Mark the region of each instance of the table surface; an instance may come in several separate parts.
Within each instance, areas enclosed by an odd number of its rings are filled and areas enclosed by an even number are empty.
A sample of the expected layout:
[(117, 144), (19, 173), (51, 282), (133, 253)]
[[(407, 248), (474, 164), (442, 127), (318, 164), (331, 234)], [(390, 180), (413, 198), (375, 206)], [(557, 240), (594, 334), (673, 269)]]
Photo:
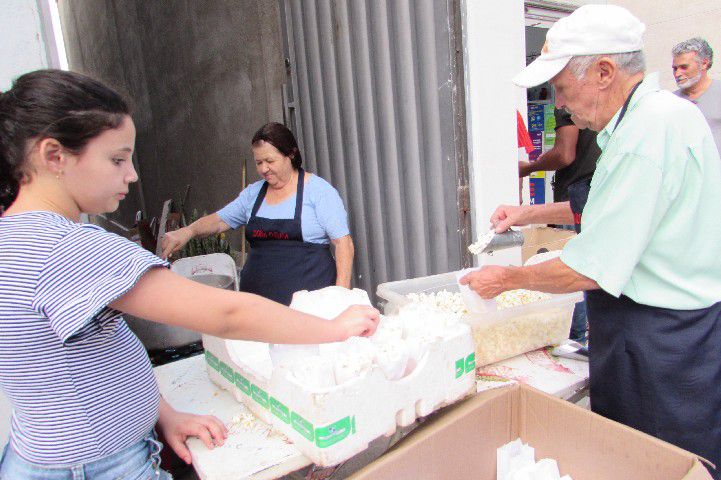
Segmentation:
[[(191, 413), (215, 415), (228, 425), (231, 434), (223, 447), (209, 450), (196, 438), (188, 442), (198, 474), (205, 480), (258, 480), (275, 479), (312, 463), (281, 435), (272, 431), (269, 426), (258, 420), (248, 420), (252, 414), (229, 394), (211, 382), (207, 374), (204, 357), (199, 355), (154, 368), (161, 393), (174, 408)], [(525, 383), (560, 398), (568, 398), (587, 385), (588, 377), (588, 362), (552, 357), (547, 349), (541, 349), (477, 369), (478, 391), (505, 386), (514, 382)], [(11, 407), (6, 398), (0, 394), (0, 442), (6, 443), (10, 424)]]
[[(211, 382), (207, 374), (204, 356), (199, 355), (158, 367), (155, 372), (162, 395), (176, 409), (193, 413), (215, 415), (229, 426), (230, 435), (224, 446), (209, 451), (198, 439), (189, 439), (188, 444), (196, 471), (203, 480), (258, 480), (275, 479), (312, 463), (281, 435), (272, 431), (268, 425), (252, 417), (248, 410), (228, 393)], [(588, 362), (550, 356), (550, 349), (540, 349), (494, 364), (477, 368), (477, 391), (501, 387), (516, 382), (525, 383), (557, 397), (567, 399), (587, 385), (588, 379)]]

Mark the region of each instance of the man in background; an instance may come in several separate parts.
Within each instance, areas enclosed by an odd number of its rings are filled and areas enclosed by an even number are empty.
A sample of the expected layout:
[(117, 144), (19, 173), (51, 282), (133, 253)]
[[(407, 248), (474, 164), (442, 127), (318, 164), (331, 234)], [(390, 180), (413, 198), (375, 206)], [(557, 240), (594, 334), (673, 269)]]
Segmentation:
[[(597, 133), (587, 128), (581, 129), (574, 124), (569, 113), (562, 109), (555, 109), (554, 113), (556, 124), (555, 130), (556, 136), (553, 147), (533, 162), (519, 161), (519, 174), (521, 178), (527, 176), (536, 171), (556, 171), (553, 182), (554, 202), (563, 202), (570, 201), (574, 203), (574, 211), (581, 212), (586, 202), (590, 188), (590, 183), (601, 151), (596, 141)], [(569, 338), (578, 342), (586, 344), (587, 319), (585, 302), (580, 302), (575, 305)], [(581, 215), (576, 215), (574, 219), (574, 230), (580, 234)]]
[(696, 104), (704, 115), (711, 128), (717, 147), (721, 147), (721, 83), (714, 81), (708, 74), (708, 70), (713, 66), (713, 50), (704, 38), (695, 37), (680, 43), (672, 49), (673, 61), (672, 66), (674, 78), (679, 89), (675, 94)]
[(556, 123), (556, 134), (554, 146), (535, 161), (531, 162), (519, 161), (519, 177), (525, 177), (536, 171), (556, 171), (553, 182), (554, 202), (561, 202), (569, 200), (568, 186), (578, 181), (591, 178), (595, 169), (597, 159), (600, 155), (600, 149), (596, 142), (596, 133), (588, 129), (580, 129), (572, 122), (570, 114), (563, 110), (553, 109)]

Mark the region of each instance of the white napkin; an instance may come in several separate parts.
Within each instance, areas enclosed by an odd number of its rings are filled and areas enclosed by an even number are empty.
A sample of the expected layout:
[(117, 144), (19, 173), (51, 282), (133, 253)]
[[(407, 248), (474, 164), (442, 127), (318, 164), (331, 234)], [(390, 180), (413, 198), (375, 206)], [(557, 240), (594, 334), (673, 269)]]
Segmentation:
[(573, 480), (569, 475), (561, 477), (556, 460), (547, 458), (535, 462), (535, 452), (533, 448), (527, 445), (522, 443), (520, 438), (508, 443), (497, 449), (497, 480)]
[(517, 471), (525, 467), (530, 466), (535, 464), (535, 452), (534, 448), (522, 443), (520, 438), (508, 443), (497, 449), (497, 480), (512, 480), (512, 475)]

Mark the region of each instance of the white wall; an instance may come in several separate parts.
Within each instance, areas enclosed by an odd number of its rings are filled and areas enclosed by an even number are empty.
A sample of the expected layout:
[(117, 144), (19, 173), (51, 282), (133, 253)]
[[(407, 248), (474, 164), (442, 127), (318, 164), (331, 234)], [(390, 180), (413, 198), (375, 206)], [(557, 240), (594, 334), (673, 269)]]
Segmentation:
[[(472, 215), (474, 238), (489, 229), (489, 217), (499, 204), (518, 204), (518, 159), (516, 117), (516, 108), (526, 117), (525, 90), (511, 84), (511, 78), (525, 66), (525, 30), (523, 0), (505, 0), (493, 3), (493, 8), (488, 8), (488, 3), (475, 0), (465, 0), (462, 5), (465, 85)], [(497, 264), (520, 263), (520, 249), (495, 252), (492, 261)]]
[[(46, 0), (2, 0), (2, 14), (0, 14), (0, 78), (0, 91), (4, 91), (10, 88), (13, 79), (26, 72), (55, 65), (57, 57), (48, 11), (48, 4), (38, 4)], [(5, 396), (0, 393), (0, 446), (4, 444), (9, 433), (11, 407)], [(49, 48), (47, 37), (45, 31), (50, 33)]]
[(57, 58), (50, 19), (47, 13), (48, 9), (47, 0), (2, 0), (2, 13), (0, 17), (0, 70), (0, 90), (4, 91), (10, 88), (12, 80), (23, 73), (42, 68), (57, 67), (55, 59)]
[[(678, 42), (697, 36), (704, 37), (715, 51), (716, 64), (710, 71), (710, 76), (721, 80), (721, 2), (714, 0), (616, 0), (611, 3), (625, 7), (646, 24), (647, 30), (644, 38), (648, 72), (660, 71), (661, 84), (663, 88), (675, 90), (676, 88), (671, 71), (671, 50)], [(580, 5), (588, 2), (573, 0), (567, 3)]]

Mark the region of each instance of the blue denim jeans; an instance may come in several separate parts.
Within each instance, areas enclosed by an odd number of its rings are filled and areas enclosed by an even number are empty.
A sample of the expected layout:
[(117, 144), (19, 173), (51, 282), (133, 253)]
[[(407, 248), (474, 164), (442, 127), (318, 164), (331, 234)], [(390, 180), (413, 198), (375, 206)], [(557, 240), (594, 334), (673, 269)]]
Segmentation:
[(6, 445), (0, 465), (0, 480), (172, 480), (172, 476), (160, 468), (160, 451), (163, 447), (152, 431), (146, 438), (118, 452), (95, 461), (84, 464), (77, 464), (50, 466), (34, 464), (20, 457), (10, 446)]

